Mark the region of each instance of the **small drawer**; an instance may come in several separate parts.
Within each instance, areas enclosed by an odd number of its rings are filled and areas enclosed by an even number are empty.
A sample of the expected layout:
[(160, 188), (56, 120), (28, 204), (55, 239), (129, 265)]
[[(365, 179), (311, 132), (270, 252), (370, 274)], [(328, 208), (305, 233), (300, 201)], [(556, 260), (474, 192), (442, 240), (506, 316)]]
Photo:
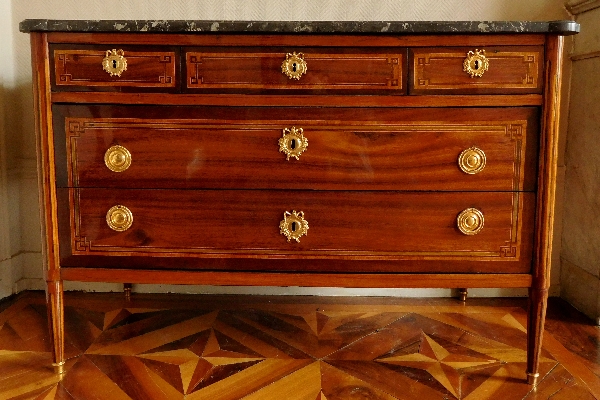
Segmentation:
[(267, 258), (291, 257), (397, 260), (448, 260), (495, 261), (494, 272), (503, 272), (502, 263), (521, 260), (527, 265), (531, 255), (534, 194), (514, 192), (449, 193), (317, 191), (158, 190), (117, 189), (85, 189), (68, 189), (71, 200), (71, 224), (61, 231), (69, 237), (73, 255), (103, 256), (116, 255), (128, 256), (231, 257)]
[[(501, 108), (439, 109), (433, 120), (427, 110), (388, 109), (266, 108), (239, 107), (234, 111), (226, 107), (157, 108), (70, 106), (59, 106), (54, 109), (56, 132), (64, 132), (66, 137), (57, 138), (57, 185), (65, 187), (164, 188), (191, 189), (273, 189), (380, 190), (491, 191), (534, 190), (536, 181), (537, 143), (535, 136), (539, 116), (534, 108), (505, 109)], [(64, 148), (66, 159), (61, 156)]]
[(459, 47), (437, 48), (412, 48), (409, 52), (409, 94), (437, 94), (441, 93), (456, 94), (467, 94), (484, 93), (488, 94), (519, 93), (542, 93), (542, 85), (543, 47), (539, 46), (504, 47), (489, 47), (484, 46), (476, 48)]
[(69, 90), (85, 91), (90, 90), (118, 91), (128, 88), (133, 91), (141, 89), (162, 90), (174, 91), (178, 88), (176, 73), (177, 69), (179, 54), (178, 50), (174, 48), (142, 48), (123, 45), (92, 46), (94, 47), (71, 46), (67, 48), (51, 47), (54, 69), (54, 79), (52, 79), (52, 89), (56, 91)]
[(186, 54), (186, 88), (196, 90), (200, 89), (215, 91), (265, 90), (332, 90), (366, 92), (385, 92), (400, 94), (405, 93), (405, 59), (406, 49), (390, 48), (369, 49), (365, 48), (346, 48), (342, 50), (326, 48), (245, 48), (215, 48), (187, 49)]

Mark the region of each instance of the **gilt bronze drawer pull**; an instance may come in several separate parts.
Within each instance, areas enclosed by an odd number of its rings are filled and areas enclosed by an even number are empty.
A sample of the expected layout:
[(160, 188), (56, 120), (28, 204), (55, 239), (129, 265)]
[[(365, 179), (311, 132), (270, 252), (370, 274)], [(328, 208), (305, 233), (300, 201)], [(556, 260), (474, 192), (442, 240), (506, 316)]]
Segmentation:
[(125, 206), (121, 205), (115, 205), (109, 209), (106, 215), (106, 220), (109, 227), (114, 230), (118, 232), (122, 232), (128, 230), (132, 225), (133, 219), (133, 215), (131, 211)]
[(278, 140), (279, 146), (279, 151), (286, 154), (286, 159), (288, 160), (293, 157), (299, 160), (299, 156), (306, 150), (308, 146), (308, 142), (307, 138), (303, 134), (303, 128), (297, 128), (293, 127), (290, 129), (287, 128), (283, 129), (283, 136)]
[(124, 52), (122, 49), (116, 50), (117, 49), (106, 50), (106, 55), (103, 60), (102, 63), (103, 68), (111, 77), (114, 76), (120, 77), (123, 72), (127, 70), (127, 61), (124, 56)]
[(463, 70), (471, 76), (471, 78), (476, 77), (481, 77), (488, 70), (489, 66), (489, 61), (485, 55), (485, 50), (480, 50), (476, 49), (475, 52), (469, 51), (463, 63)]
[(304, 58), (304, 53), (298, 53), (294, 52), (292, 53), (287, 53), (286, 58), (281, 65), (282, 73), (286, 75), (290, 79), (294, 79), (299, 80), (301, 76), (307, 72), (307, 64)]
[(122, 172), (126, 170), (130, 167), (132, 161), (132, 157), (130, 152), (124, 147), (119, 145), (112, 145), (106, 152), (104, 158), (105, 165), (113, 172)]
[(457, 224), (458, 228), (463, 234), (471, 236), (476, 234), (481, 231), (484, 225), (484, 217), (481, 211), (474, 208), (469, 208), (464, 210), (458, 215), (457, 220)]
[(464, 173), (469, 174), (476, 174), (480, 172), (485, 168), (486, 162), (486, 156), (483, 150), (482, 150), (474, 146), (461, 152), (458, 158), (458, 163), (459, 167)]
[(280, 233), (286, 236), (288, 243), (292, 239), (296, 240), (296, 242), (300, 242), (300, 237), (307, 234), (307, 230), (309, 229), (308, 222), (304, 218), (304, 211), (296, 212), (294, 209), (291, 213), (287, 211), (284, 214), (284, 219), (280, 223)]

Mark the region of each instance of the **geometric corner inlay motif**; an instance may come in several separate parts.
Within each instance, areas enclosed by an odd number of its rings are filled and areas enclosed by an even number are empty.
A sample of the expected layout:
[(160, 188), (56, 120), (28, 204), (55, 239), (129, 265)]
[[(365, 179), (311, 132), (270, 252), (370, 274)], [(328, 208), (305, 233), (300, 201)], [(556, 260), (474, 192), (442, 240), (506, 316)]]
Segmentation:
[(75, 247), (76, 251), (87, 252), (90, 250), (90, 243), (87, 239), (86, 237), (75, 237)]

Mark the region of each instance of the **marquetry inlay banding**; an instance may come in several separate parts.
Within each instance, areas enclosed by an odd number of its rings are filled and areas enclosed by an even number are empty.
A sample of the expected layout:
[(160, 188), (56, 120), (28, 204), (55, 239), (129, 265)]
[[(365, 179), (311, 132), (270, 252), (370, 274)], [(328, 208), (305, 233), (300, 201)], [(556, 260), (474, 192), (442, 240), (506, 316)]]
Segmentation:
[[(526, 89), (537, 90), (540, 85), (540, 73), (541, 51), (507, 51), (501, 50), (493, 51), (489, 48), (485, 55), (486, 61), (494, 67), (483, 74), (477, 79), (472, 79), (470, 73), (464, 73), (465, 51), (454, 51), (430, 49), (414, 49), (413, 64), (414, 71), (412, 84), (414, 89), (423, 90), (431, 89), (444, 90), (452, 89), (456, 90), (477, 88), (498, 90), (503, 89)], [(479, 72), (475, 71), (473, 75), (481, 73), (483, 67)]]
[[(165, 88), (174, 88), (176, 84), (175, 74), (176, 66), (176, 52), (133, 52), (127, 51), (126, 62), (115, 68), (111, 65), (107, 66), (110, 72), (103, 70), (103, 62), (108, 59), (106, 51), (94, 50), (54, 50), (55, 86), (115, 86)], [(97, 74), (89, 71), (96, 71), (95, 66), (99, 69)]]
[[(403, 90), (402, 79), (402, 54), (376, 54), (368, 53), (340, 54), (304, 53), (302, 61), (310, 65), (310, 72), (297, 63), (297, 72), (289, 72), (286, 64), (284, 69), (290, 73), (292, 79), (282, 72), (282, 53), (243, 52), (229, 53), (188, 52), (186, 56), (187, 88), (204, 89), (331, 89), (356, 90)], [(272, 70), (264, 70), (266, 65), (273, 65)], [(229, 73), (221, 74), (226, 69)]]
[[(322, 132), (338, 132), (349, 131), (366, 135), (373, 133), (398, 135), (402, 133), (421, 132), (454, 132), (466, 135), (473, 131), (475, 124), (479, 133), (483, 132), (498, 137), (507, 137), (514, 150), (512, 186), (516, 188), (522, 188), (523, 163), (525, 158), (525, 145), (527, 121), (523, 120), (512, 121), (452, 123), (445, 121), (435, 122), (417, 121), (379, 125), (369, 125), (361, 122), (324, 125), (310, 121), (304, 128)], [(67, 129), (67, 157), (70, 182), (78, 182), (77, 175), (78, 154), (77, 149), (77, 142), (87, 135), (95, 137), (98, 131), (123, 131), (134, 128), (138, 130), (166, 130), (175, 135), (178, 130), (221, 130), (229, 132), (240, 130), (272, 130), (281, 134), (280, 122), (276, 121), (269, 123), (261, 122), (240, 124), (223, 123), (216, 121), (199, 122), (195, 120), (184, 121), (180, 120), (175, 121), (147, 119), (134, 121), (126, 119), (96, 118), (68, 118), (65, 122)], [(522, 194), (514, 192), (510, 214), (506, 219), (507, 238), (496, 251), (466, 250), (456, 251), (444, 250), (384, 251), (368, 251), (369, 257), (391, 257), (401, 259), (423, 258), (428, 259), (498, 259), (514, 260), (519, 259), (522, 199)], [(143, 247), (125, 247), (98, 245), (88, 237), (89, 244), (79, 247), (84, 251), (99, 254), (116, 254), (123, 252), (141, 254), (159, 254), (163, 252), (171, 252), (175, 250), (151, 244)], [(87, 236), (80, 229), (82, 222), (79, 206), (79, 199), (76, 195), (75, 199), (73, 221), (76, 236)], [(176, 251), (201, 256), (214, 253), (214, 249), (206, 249), (187, 246)], [(327, 251), (328, 257), (346, 256), (361, 257), (367, 254), (358, 250), (350, 251)], [(268, 256), (269, 250), (252, 250), (258, 255)], [(223, 249), (218, 251), (224, 254), (235, 254), (240, 251)]]

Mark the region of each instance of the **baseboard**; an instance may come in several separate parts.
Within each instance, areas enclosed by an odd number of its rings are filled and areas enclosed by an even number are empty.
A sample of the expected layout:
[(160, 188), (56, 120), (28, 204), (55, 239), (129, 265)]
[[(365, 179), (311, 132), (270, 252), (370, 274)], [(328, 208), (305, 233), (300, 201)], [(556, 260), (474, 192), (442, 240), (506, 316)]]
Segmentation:
[[(171, 293), (194, 294), (239, 294), (262, 295), (291, 295), (296, 296), (300, 295), (313, 296), (355, 296), (410, 297), (457, 297), (457, 289), (385, 289), (363, 288), (317, 288), (295, 287), (266, 287), (262, 286), (252, 287), (185, 285), (160, 285), (134, 284), (132, 291), (139, 293)], [(106, 283), (91, 283), (66, 281), (64, 285), (65, 291), (108, 292), (121, 292), (123, 288), (122, 284)], [(469, 297), (527, 297), (527, 288), (511, 288), (509, 289), (469, 289)], [(26, 290), (44, 290), (45, 284), (42, 278), (23, 278), (15, 284), (16, 293)], [(551, 294), (560, 292), (559, 288), (551, 290)]]

